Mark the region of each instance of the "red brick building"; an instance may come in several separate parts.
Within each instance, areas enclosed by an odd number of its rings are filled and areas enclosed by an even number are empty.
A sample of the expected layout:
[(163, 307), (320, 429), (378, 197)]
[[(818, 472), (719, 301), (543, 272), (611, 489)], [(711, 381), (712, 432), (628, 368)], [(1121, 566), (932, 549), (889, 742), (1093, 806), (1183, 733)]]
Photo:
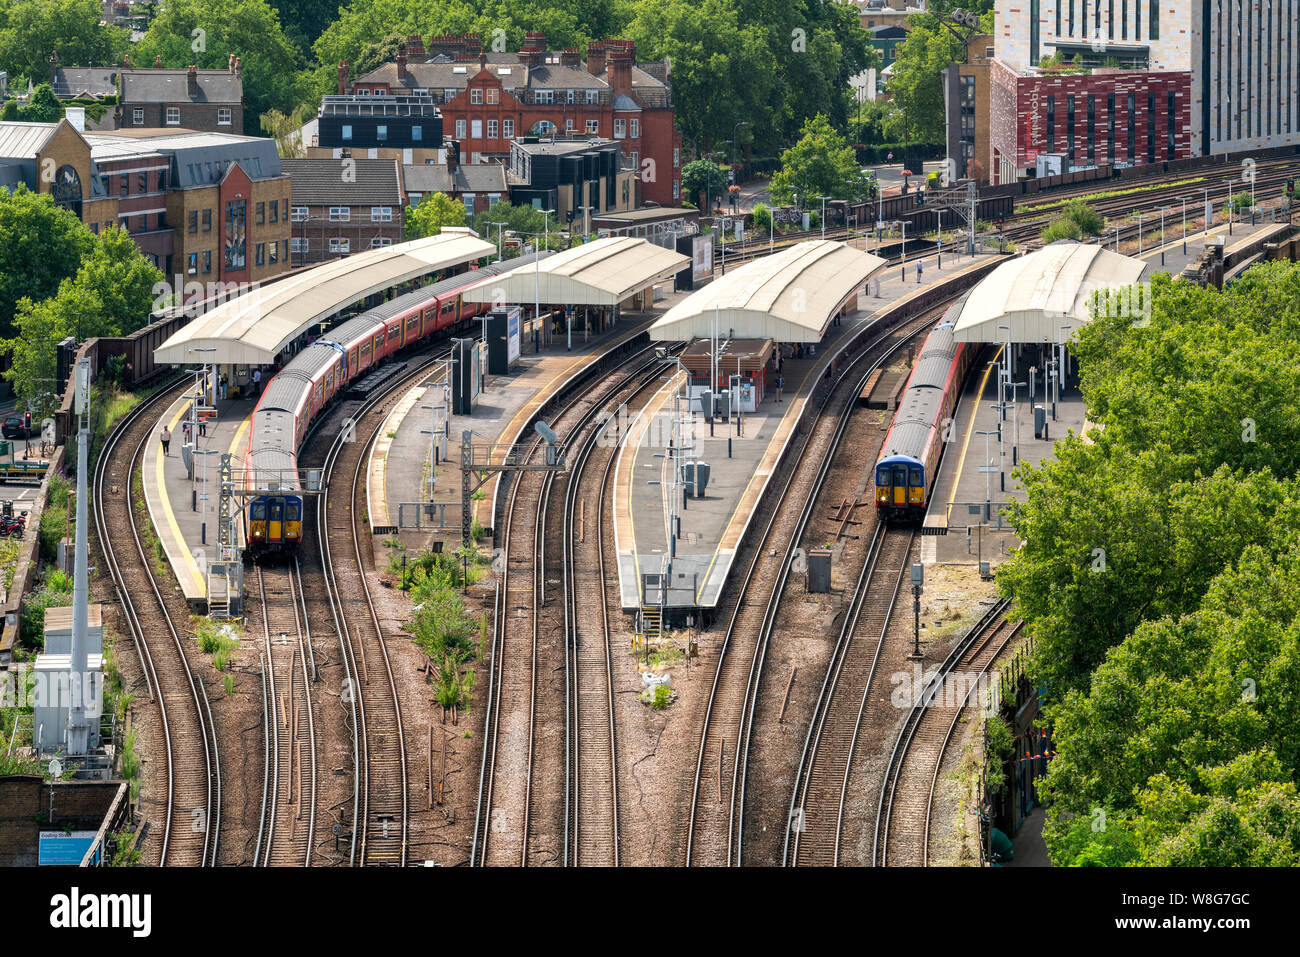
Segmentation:
[(990, 65), (990, 117), (991, 179), (994, 184), (1012, 181), (1020, 170), (1033, 169), (1040, 154), (1063, 154), (1062, 170), (1110, 164), (1119, 166), (1138, 165), (1193, 156), (1191, 128), (1191, 73), (1174, 71), (1165, 72), (1096, 68), (1091, 73), (1055, 75), (1033, 72), (1017, 72), (996, 58)]
[[(631, 41), (613, 40), (589, 44), (585, 62), (578, 50), (547, 51), (543, 33), (529, 33), (518, 54), (485, 51), (477, 35), (431, 38), (427, 51), (420, 36), (409, 37), (394, 61), (350, 81), (346, 64), (340, 64), (339, 93), (359, 99), (399, 96), (429, 97), (441, 110), (443, 135), (458, 142), (465, 164), (509, 158), (511, 141), (524, 135), (586, 134), (620, 141), (623, 153), (640, 169), (642, 200), (672, 206), (680, 200), (681, 135), (675, 126), (666, 62), (637, 62)], [(321, 148), (344, 147), (344, 143), (323, 142)]]

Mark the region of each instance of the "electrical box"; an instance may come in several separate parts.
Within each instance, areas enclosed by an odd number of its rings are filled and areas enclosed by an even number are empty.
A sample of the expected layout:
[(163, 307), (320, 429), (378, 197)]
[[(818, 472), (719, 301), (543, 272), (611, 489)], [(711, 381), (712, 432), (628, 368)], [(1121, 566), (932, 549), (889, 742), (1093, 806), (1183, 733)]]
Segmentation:
[(827, 593), (831, 591), (832, 552), (828, 549), (809, 549), (807, 559), (807, 591), (813, 593)]

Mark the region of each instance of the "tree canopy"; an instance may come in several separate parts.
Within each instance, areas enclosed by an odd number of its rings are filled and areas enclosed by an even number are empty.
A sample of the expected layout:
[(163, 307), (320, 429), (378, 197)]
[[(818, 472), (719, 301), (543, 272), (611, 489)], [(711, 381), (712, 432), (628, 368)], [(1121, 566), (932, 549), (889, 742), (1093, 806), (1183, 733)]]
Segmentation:
[[(950, 62), (964, 60), (964, 45), (945, 27), (933, 12), (908, 16), (909, 30), (907, 38), (898, 47), (892, 76), (888, 83), (889, 93), (901, 112), (906, 136), (913, 141), (940, 142), (944, 141), (944, 101), (941, 72)], [(981, 30), (992, 33), (992, 13), (985, 13), (981, 21)]]
[(1074, 340), (1088, 416), (1100, 429), (1059, 442), (1053, 459), (1017, 470), (1028, 500), (1010, 507), (1011, 519), (1024, 543), (997, 576), (1035, 638), (1034, 667), (1047, 692), (1056, 752), (1045, 787), (1051, 798), (1048, 847), (1059, 864), (1288, 864), (1300, 857), (1300, 805), (1293, 786), (1300, 768), (1300, 682), (1300, 404), (1300, 267), (1279, 263), (1258, 265), (1222, 293), (1158, 276), (1150, 292), (1150, 316), (1102, 309)]
[(11, 338), (14, 333), (14, 315), (19, 300), (25, 296), (38, 302), (54, 295), (62, 281), (76, 273), (84, 256), (90, 252), (94, 238), (74, 214), (56, 206), (49, 195), (34, 193), (21, 184), (14, 193), (0, 187), (0, 236), (7, 237), (0, 245), (0, 338)]
[(438, 235), (445, 226), (466, 226), (468, 217), (465, 205), (439, 192), (424, 195), (417, 207), (406, 207), (404, 212), (405, 228), (405, 237), (409, 240)]
[(60, 64), (84, 66), (105, 66), (119, 63), (129, 46), (129, 30), (101, 25), (104, 5), (98, 0), (0, 0), (0, 70), (8, 72), (11, 88), (20, 76), (37, 82), (48, 78), (50, 53), (58, 51)]
[(804, 124), (801, 139), (782, 154), (782, 168), (773, 176), (770, 189), (771, 196), (779, 203), (793, 203), (796, 193), (801, 204), (808, 207), (815, 205), (817, 196), (846, 200), (861, 200), (867, 197), (868, 182), (857, 161), (855, 152), (842, 135), (833, 128), (825, 115), (818, 115)]
[[(526, 204), (513, 204), (506, 202), (496, 202), (486, 211), (474, 215), (468, 225), (487, 240), (492, 241), (499, 239), (497, 231), (502, 229), (503, 235), (513, 233), (535, 248), (545, 245), (549, 248), (556, 249), (563, 245), (563, 230), (570, 224), (558, 223), (554, 214), (548, 217), (545, 211)], [(522, 245), (513, 249), (507, 248), (503, 241), (501, 245), (503, 258), (511, 258), (521, 253)], [(580, 232), (583, 224), (576, 219), (571, 228)]]

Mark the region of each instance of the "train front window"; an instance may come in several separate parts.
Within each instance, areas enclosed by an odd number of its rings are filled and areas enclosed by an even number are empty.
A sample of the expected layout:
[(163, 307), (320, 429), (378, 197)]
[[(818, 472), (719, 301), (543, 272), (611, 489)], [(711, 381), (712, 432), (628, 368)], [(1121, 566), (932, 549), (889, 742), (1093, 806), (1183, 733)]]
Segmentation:
[(300, 520), (299, 507), (296, 503), (287, 503), (285, 509), (285, 517), (286, 521), (296, 521)]
[(251, 516), (253, 521), (264, 521), (266, 518), (266, 506), (264, 502), (255, 502), (251, 507)]
[(911, 485), (914, 487), (923, 487), (924, 485), (922, 469), (917, 468), (911, 469)]
[(879, 486), (888, 486), (890, 483), (890, 474), (888, 468), (882, 468), (877, 470), (876, 483)]
[(893, 470), (893, 485), (896, 486), (906, 487), (908, 485), (907, 468), (904, 466), (896, 466)]

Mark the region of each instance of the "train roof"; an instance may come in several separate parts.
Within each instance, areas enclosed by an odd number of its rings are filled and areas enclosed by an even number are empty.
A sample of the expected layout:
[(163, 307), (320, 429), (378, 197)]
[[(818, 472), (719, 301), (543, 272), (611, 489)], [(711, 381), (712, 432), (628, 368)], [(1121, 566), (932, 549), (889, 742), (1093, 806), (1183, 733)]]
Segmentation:
[(374, 333), (383, 327), (383, 322), (372, 314), (368, 313), (347, 320), (339, 325), (328, 329), (325, 334), (327, 338), (346, 346), (351, 343), (365, 337), (373, 336)]
[(924, 450), (926, 443), (934, 431), (929, 420), (914, 418), (902, 419), (903, 410), (900, 405), (899, 416), (887, 436), (886, 442), (880, 453), (881, 458), (897, 455), (918, 459)]
[(362, 316), (379, 321), (384, 321), (420, 305), (429, 299), (453, 292), (483, 280), (512, 270), (554, 254), (548, 250), (500, 262), (488, 264), (475, 270), (466, 271), (426, 285), (367, 310)]
[(253, 472), (248, 478), (258, 488), (268, 488), (274, 483), (287, 490), (299, 489), (299, 481), (296, 462), (296, 456), (293, 452), (278, 448), (262, 447), (250, 450), (246, 463)]

